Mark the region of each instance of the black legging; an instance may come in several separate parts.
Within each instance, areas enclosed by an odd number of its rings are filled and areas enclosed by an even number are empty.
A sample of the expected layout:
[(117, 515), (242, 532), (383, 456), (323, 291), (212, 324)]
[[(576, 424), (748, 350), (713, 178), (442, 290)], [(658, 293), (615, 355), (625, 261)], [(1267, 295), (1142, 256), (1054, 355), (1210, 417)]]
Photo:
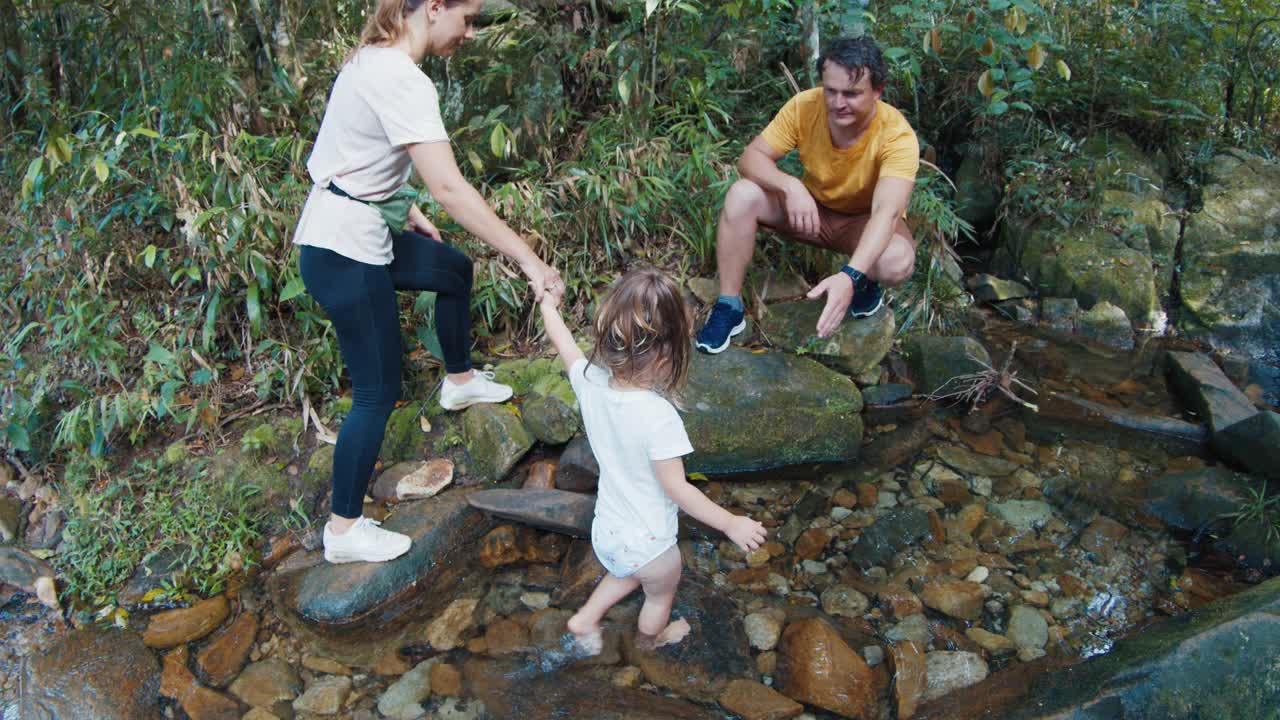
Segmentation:
[(436, 291), (438, 295), (435, 307), (435, 322), (447, 372), (463, 373), (470, 369), (470, 341), (469, 304), (473, 278), (472, 262), (465, 254), (446, 244), (415, 233), (393, 234), (393, 262), (385, 266), (362, 263), (325, 249), (303, 245), (300, 258), (301, 273), (308, 293), (321, 305), (335, 328), (341, 352), (352, 381), (353, 405), (339, 432), (333, 465), (332, 513), (344, 518), (360, 518), (364, 494), (384, 436), (387, 420), (400, 396), (402, 348), (396, 290)]

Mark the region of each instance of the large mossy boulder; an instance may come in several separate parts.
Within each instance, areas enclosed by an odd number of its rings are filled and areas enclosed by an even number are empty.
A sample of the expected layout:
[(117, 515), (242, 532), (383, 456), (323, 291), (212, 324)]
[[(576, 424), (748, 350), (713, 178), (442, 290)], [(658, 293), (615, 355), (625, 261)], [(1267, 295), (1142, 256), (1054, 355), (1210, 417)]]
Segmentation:
[(1280, 362), (1280, 201), (1280, 164), (1239, 152), (1217, 155), (1210, 170), (1212, 180), (1203, 190), (1203, 210), (1188, 217), (1183, 238), (1180, 283), (1182, 305), (1181, 326), (1189, 333), (1273, 364)]
[(515, 395), (522, 398), (520, 416), (525, 426), (538, 442), (555, 445), (565, 444), (582, 429), (577, 399), (558, 359), (536, 358), (510, 361), (496, 367), (494, 373), (497, 381), (511, 386)]
[(784, 350), (806, 354), (822, 363), (847, 375), (857, 376), (877, 365), (891, 349), (895, 338), (896, 326), (893, 313), (886, 307), (870, 317), (859, 319), (846, 318), (833, 334), (826, 338), (816, 336), (816, 324), (825, 304), (815, 301), (803, 301), (769, 305), (761, 323), (761, 329), (771, 342)]
[(690, 472), (723, 473), (757, 470), (804, 463), (853, 460), (858, 454), (863, 431), (862, 397), (852, 380), (810, 359), (779, 352), (755, 352), (733, 347), (718, 355), (695, 354), (683, 402), (685, 426), (695, 450), (685, 464)]
[(515, 409), (508, 405), (493, 405), (483, 404), (472, 406), (465, 411), (463, 422), (467, 453), (470, 460), (467, 466), (467, 477), (478, 482), (496, 482), (502, 480), (533, 445), (534, 439), (522, 422)]
[[(1122, 309), (1135, 327), (1149, 327), (1158, 323), (1171, 286), (1179, 227), (1177, 215), (1166, 203), (1162, 164), (1149, 158), (1127, 137), (1120, 134), (1099, 134), (1087, 139), (1071, 162), (1080, 166), (1086, 178), (1103, 189), (1091, 202), (1075, 210), (1064, 210), (1065, 227), (1056, 222), (1018, 217), (1015, 211), (1002, 225), (1000, 245), (993, 262), (996, 268), (1015, 277), (1026, 276), (1040, 289), (1041, 295), (1076, 298), (1085, 310), (1104, 300)], [(1044, 147), (1036, 157), (1046, 163), (1063, 163), (1059, 149)]]
[(420, 460), (425, 456), (426, 438), (418, 417), (424, 412), (423, 403), (409, 403), (393, 411), (388, 420), (382, 445), (378, 457), (387, 465), (408, 460)]

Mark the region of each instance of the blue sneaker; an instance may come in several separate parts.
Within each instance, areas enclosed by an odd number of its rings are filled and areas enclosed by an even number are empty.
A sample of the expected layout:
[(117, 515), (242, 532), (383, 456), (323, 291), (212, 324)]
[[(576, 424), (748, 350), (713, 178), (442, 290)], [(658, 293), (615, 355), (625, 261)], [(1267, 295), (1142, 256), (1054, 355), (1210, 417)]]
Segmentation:
[(876, 281), (866, 279), (854, 287), (855, 291), (849, 307), (849, 312), (852, 318), (864, 318), (874, 315), (883, 305), (883, 294), (880, 286)]
[(696, 345), (698, 349), (711, 354), (717, 354), (723, 351), (728, 347), (733, 336), (745, 330), (746, 325), (743, 311), (735, 309), (727, 303), (717, 302), (713, 307), (712, 311), (697, 338)]

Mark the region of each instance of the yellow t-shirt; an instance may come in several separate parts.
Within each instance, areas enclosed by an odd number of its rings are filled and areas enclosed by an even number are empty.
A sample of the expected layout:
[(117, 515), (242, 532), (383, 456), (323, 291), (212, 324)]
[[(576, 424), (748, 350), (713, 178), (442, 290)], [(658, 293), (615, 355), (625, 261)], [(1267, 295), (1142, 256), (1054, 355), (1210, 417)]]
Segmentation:
[(876, 183), (880, 178), (895, 177), (914, 180), (919, 167), (919, 144), (913, 129), (899, 110), (879, 100), (872, 123), (854, 145), (846, 149), (838, 149), (832, 144), (822, 87), (801, 92), (788, 101), (760, 135), (776, 152), (785, 154), (796, 148), (805, 171), (802, 181), (819, 203), (834, 211), (847, 214), (869, 213)]

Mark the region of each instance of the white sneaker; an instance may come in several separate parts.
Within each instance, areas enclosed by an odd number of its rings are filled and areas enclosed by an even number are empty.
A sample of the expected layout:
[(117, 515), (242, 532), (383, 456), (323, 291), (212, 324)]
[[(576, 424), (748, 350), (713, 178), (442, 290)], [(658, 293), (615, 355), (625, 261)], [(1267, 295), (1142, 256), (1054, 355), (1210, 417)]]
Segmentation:
[(446, 377), (443, 381), (440, 393), (440, 405), (447, 410), (459, 410), (478, 403), (493, 403), (504, 402), (512, 397), (513, 391), (511, 387), (493, 381), (494, 373), (490, 371), (475, 371), (473, 378), (468, 382), (461, 385), (456, 384)]
[(395, 558), (405, 553), (411, 547), (411, 538), (406, 535), (381, 529), (380, 522), (361, 516), (344, 534), (337, 534), (331, 531), (330, 526), (326, 523), (323, 533), (324, 557), (330, 563), (366, 562), (384, 562)]

